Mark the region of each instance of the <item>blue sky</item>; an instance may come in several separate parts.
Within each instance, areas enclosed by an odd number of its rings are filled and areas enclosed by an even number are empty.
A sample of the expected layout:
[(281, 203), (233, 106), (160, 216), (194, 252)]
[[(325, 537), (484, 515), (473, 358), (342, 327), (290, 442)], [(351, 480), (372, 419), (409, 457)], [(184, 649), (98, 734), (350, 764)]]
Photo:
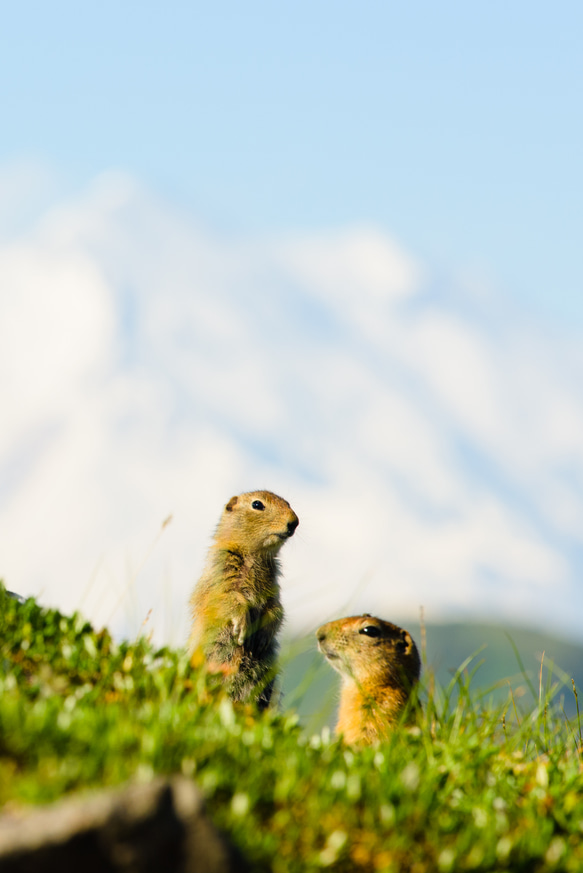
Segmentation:
[(4, 5), (0, 65), (2, 120), (0, 162), (7, 166), (29, 158), (56, 173), (60, 190), (72, 189), (113, 167), (127, 172), (222, 230), (248, 231), (339, 227), (360, 222), (378, 223), (435, 268), (470, 273), (526, 307), (564, 323), (583, 323), (583, 263), (579, 251), (582, 236), (583, 56), (580, 45), (583, 9), (579, 4), (424, 2), (198, 3), (104, 2), (94, 5), (55, 1)]
[(180, 643), (186, 632), (185, 605), (221, 507), (236, 492), (267, 486), (290, 500), (302, 522), (285, 556), (288, 628), (302, 631), (349, 610), (374, 611), (394, 620), (412, 620), (422, 604), (429, 619), (473, 617), (541, 625), (581, 636), (583, 549), (583, 353), (582, 164), (583, 6), (528, 3), (118, 3), (83, 4), (57, 1), (6, 6), (0, 40), (0, 404), (4, 422), (0, 432), (0, 573), (12, 588), (68, 610), (81, 607), (97, 623), (115, 619), (117, 633), (136, 633), (151, 608), (159, 637)]

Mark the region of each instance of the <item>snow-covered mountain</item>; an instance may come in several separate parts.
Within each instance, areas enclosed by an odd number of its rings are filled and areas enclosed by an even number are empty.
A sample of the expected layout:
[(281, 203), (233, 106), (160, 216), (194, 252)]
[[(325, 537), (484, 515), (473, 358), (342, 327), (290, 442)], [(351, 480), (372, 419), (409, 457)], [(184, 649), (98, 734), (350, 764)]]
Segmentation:
[(473, 282), (445, 275), (406, 252), (382, 229), (367, 227), (249, 239), (211, 231), (122, 175), (98, 179), (90, 191), (45, 210), (33, 227), (3, 239), (0, 251), (0, 572), (9, 587), (69, 610), (79, 607), (97, 623), (110, 623), (120, 633), (137, 633), (145, 619), (158, 638), (182, 642), (187, 626), (186, 602), (223, 504), (242, 489), (267, 488), (286, 496), (300, 517), (298, 533), (282, 552), (288, 627), (302, 632), (335, 615), (364, 609), (398, 621), (417, 616), (422, 605), (428, 618), (476, 616), (539, 624), (578, 633), (583, 602), (579, 578), (583, 568), (583, 338), (531, 320)]

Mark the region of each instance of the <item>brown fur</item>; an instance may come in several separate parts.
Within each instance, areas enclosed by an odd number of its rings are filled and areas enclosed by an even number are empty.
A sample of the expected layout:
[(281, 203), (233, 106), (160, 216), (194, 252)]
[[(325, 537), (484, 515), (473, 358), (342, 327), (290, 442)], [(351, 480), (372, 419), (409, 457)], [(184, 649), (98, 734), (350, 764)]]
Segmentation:
[[(383, 739), (399, 719), (420, 674), (420, 660), (416, 645), (407, 631), (393, 624), (366, 614), (329, 622), (317, 630), (318, 647), (330, 663), (342, 676), (342, 688), (336, 733), (343, 736), (344, 742), (369, 744)], [(362, 632), (364, 628), (372, 628), (371, 635)]]
[[(278, 551), (286, 540), (293, 535), (299, 521), (287, 501), (268, 491), (254, 491), (234, 497), (226, 504), (214, 536), (214, 542), (209, 551), (205, 568), (193, 592), (190, 602), (193, 618), (189, 647), (191, 654), (203, 657), (211, 671), (224, 673), (226, 688), (234, 700), (254, 699), (262, 709), (269, 704), (273, 688), (277, 650), (276, 636), (283, 620), (283, 610), (280, 599)], [(252, 507), (257, 500), (264, 506), (263, 511)]]

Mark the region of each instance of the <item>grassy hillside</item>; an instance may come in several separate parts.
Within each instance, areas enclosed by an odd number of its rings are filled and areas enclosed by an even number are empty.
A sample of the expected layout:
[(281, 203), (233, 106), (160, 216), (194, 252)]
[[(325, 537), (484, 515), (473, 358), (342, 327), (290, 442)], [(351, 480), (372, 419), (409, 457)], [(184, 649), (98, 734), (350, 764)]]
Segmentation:
[[(213, 819), (236, 841), (257, 871), (386, 871), (578, 871), (583, 868), (583, 777), (581, 771), (581, 731), (577, 720), (570, 723), (534, 690), (530, 706), (514, 707), (511, 697), (495, 707), (472, 695), (464, 669), (447, 687), (425, 695), (424, 714), (415, 729), (399, 728), (383, 747), (347, 751), (324, 730), (316, 735), (302, 729), (293, 713), (259, 715), (250, 707), (233, 705), (199, 673), (191, 669), (183, 653), (166, 650), (154, 651), (144, 640), (116, 645), (104, 630), (96, 634), (82, 618), (9, 600), (0, 588), (0, 805), (47, 801), (72, 792), (131, 779), (147, 780), (155, 773), (181, 772), (195, 778), (206, 794)], [(457, 703), (450, 701), (457, 688)]]

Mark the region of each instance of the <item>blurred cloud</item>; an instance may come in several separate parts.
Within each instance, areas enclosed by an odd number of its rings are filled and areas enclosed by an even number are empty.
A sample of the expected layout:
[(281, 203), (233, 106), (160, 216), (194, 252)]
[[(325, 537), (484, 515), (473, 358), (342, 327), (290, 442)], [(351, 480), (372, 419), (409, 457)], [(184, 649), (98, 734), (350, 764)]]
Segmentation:
[(6, 238), (0, 247), (0, 407), (4, 412), (0, 440), (0, 571), (10, 588), (69, 610), (79, 607), (97, 623), (111, 622), (118, 633), (137, 633), (148, 612), (157, 637), (182, 643), (187, 629), (186, 603), (223, 504), (234, 492), (266, 486), (288, 498), (300, 516), (301, 528), (282, 554), (285, 573), (284, 591), (289, 629), (306, 629), (342, 611), (367, 609), (401, 621), (416, 616), (422, 604), (429, 619), (475, 615), (551, 625), (576, 633), (583, 599), (577, 583), (583, 564), (583, 359), (572, 339), (509, 312), (499, 299), (441, 289), (432, 271), (377, 227), (358, 226), (333, 232), (244, 238), (215, 234), (125, 176), (101, 176), (88, 191), (45, 210), (33, 227)]

